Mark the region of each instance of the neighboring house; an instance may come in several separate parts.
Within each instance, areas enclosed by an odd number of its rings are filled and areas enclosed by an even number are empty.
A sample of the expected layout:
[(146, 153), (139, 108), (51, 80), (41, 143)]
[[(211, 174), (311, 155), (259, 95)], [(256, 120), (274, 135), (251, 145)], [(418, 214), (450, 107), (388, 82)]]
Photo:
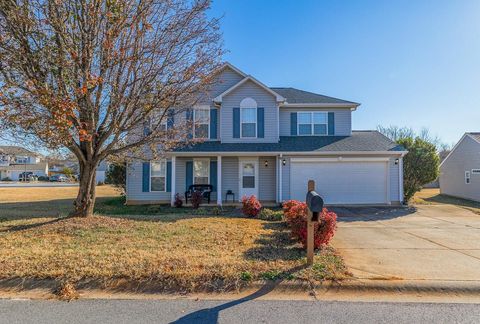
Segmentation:
[(466, 133), (455, 146), (450, 153), (440, 165), (440, 193), (448, 195), (473, 200), (480, 201), (480, 132), (476, 133)]
[[(51, 159), (49, 165), (49, 176), (57, 174), (63, 174), (66, 167), (72, 170), (74, 174), (79, 174), (79, 165), (78, 161), (74, 160), (67, 159), (63, 160), (57, 159)], [(108, 164), (106, 161), (102, 161), (97, 168), (96, 173), (96, 183), (105, 183), (106, 172), (108, 168)]]
[(79, 172), (79, 166), (77, 161), (65, 159), (66, 160), (60, 159), (49, 159), (49, 176), (52, 176), (58, 174), (63, 174), (64, 169), (67, 168), (72, 170), (74, 174), (80, 173)]
[[(236, 202), (246, 195), (256, 195), (261, 201), (278, 203), (291, 199), (305, 200), (308, 179), (316, 180), (316, 188), (327, 204), (373, 204), (386, 205), (403, 203), (403, 187), (402, 159), (406, 152), (403, 148), (376, 131), (352, 131), (352, 114), (360, 104), (291, 88), (271, 88), (227, 63), (216, 74), (216, 82), (207, 99), (183, 114), (174, 116), (167, 125), (173, 125), (183, 119), (193, 120), (192, 136), (206, 138), (203, 142), (177, 149), (167, 154), (165, 160), (133, 163), (129, 165), (127, 173), (127, 204), (173, 202), (176, 193), (183, 194), (190, 184), (210, 184), (214, 186), (212, 198), (219, 205), (225, 202), (227, 191), (234, 192)], [(228, 196), (229, 203), (234, 197)]]
[(96, 183), (105, 183), (106, 176), (106, 172), (108, 169), (109, 165), (106, 161), (102, 161), (97, 168), (96, 173)]
[(8, 178), (15, 181), (19, 180), (19, 175), (24, 172), (31, 172), (38, 176), (46, 176), (48, 173), (48, 163), (42, 160), (43, 156), (39, 154), (18, 146), (0, 146), (0, 179)]

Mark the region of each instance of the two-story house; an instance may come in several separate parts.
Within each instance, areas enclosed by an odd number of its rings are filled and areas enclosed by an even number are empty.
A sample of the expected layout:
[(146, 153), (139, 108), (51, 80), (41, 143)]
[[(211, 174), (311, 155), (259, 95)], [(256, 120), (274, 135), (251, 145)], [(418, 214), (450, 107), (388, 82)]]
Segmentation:
[(176, 115), (174, 121), (183, 118), (193, 121), (193, 136), (205, 138), (203, 142), (169, 152), (164, 160), (133, 163), (129, 166), (127, 174), (127, 204), (173, 202), (176, 193), (183, 194), (190, 184), (213, 184), (213, 200), (219, 205), (225, 202), (227, 191), (235, 194), (235, 201), (239, 201), (244, 195), (256, 195), (261, 201), (278, 203), (290, 199), (305, 200), (308, 179), (315, 180), (317, 190), (329, 205), (375, 204), (384, 205), (403, 203), (403, 191), (402, 157), (407, 153), (404, 149), (376, 131), (352, 131), (352, 114), (360, 107), (357, 103), (291, 88), (271, 88), (227, 62), (216, 74), (216, 82), (208, 97), (202, 103), (185, 112), (185, 116)]
[(24, 172), (31, 172), (38, 176), (46, 176), (48, 173), (48, 163), (42, 160), (42, 155), (39, 154), (18, 146), (0, 146), (0, 180), (5, 179), (9, 179), (15, 181), (19, 180), (19, 176)]

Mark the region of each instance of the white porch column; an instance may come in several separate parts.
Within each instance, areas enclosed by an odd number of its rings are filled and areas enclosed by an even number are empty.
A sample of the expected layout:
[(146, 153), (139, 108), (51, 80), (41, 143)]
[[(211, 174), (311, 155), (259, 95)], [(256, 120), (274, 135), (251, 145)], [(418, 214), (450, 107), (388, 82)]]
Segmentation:
[(222, 167), (222, 158), (221, 156), (217, 156), (217, 205), (221, 206), (222, 204), (222, 171), (221, 173)]
[(278, 190), (279, 196), (279, 202), (282, 202), (283, 200), (283, 190), (282, 192), (283, 186), (283, 180), (282, 182), (283, 174), (283, 162), (282, 155), (281, 153), (278, 162), (279, 160), (279, 186)]
[(172, 168), (171, 177), (171, 206), (174, 206), (176, 190), (176, 185), (175, 187), (176, 181), (176, 157), (174, 156), (172, 156), (171, 161)]

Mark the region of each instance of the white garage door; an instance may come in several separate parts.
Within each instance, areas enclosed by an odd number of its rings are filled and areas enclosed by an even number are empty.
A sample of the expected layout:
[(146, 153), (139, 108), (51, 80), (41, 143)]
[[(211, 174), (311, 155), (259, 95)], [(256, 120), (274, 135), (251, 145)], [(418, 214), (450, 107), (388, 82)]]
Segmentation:
[(323, 198), (326, 204), (382, 204), (387, 203), (387, 163), (383, 161), (379, 162), (361, 162), (357, 161), (353, 162), (305, 162), (303, 159), (302, 162), (291, 162), (290, 187), (292, 199), (304, 201), (305, 199), (307, 184), (308, 180), (313, 179), (316, 185), (316, 190)]

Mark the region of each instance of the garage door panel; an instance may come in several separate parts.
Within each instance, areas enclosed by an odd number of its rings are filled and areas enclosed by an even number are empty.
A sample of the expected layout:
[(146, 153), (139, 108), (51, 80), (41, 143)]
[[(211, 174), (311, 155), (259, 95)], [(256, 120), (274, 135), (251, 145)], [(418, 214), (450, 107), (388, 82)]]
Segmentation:
[(369, 204), (386, 203), (387, 187), (387, 162), (339, 162), (335, 163), (329, 162), (292, 162), (291, 169), (291, 195), (293, 199), (301, 200), (305, 200), (306, 187), (309, 179), (315, 180), (317, 192), (322, 196), (327, 204)]

